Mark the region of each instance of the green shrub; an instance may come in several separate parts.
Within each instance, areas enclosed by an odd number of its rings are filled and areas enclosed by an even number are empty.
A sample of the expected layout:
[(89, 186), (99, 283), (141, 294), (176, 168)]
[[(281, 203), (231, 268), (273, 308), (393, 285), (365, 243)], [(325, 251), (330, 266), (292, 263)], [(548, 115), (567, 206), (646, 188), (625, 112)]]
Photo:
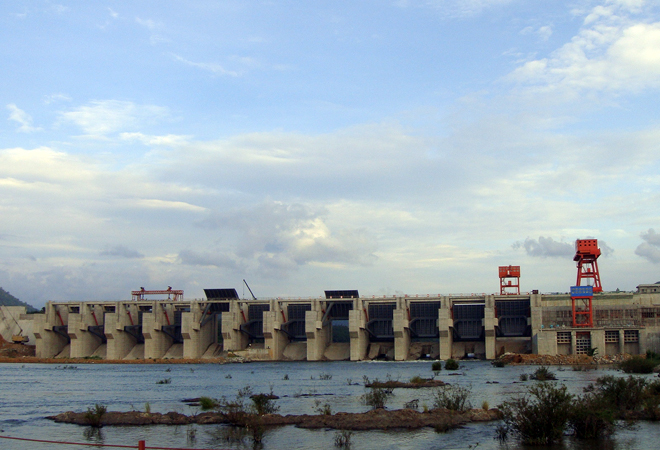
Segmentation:
[(568, 425), (575, 437), (582, 439), (597, 439), (607, 437), (611, 435), (615, 432), (615, 412), (604, 398), (596, 392), (588, 393), (580, 397), (574, 402), (569, 416)]
[(107, 411), (107, 406), (96, 403), (93, 409), (90, 407), (85, 414), (85, 419), (91, 427), (98, 428), (102, 427), (102, 420)]
[(442, 365), (441, 361), (434, 361), (432, 364), (432, 371), (434, 372), (438, 372), (442, 370)]
[(543, 366), (540, 366), (530, 377), (535, 380), (540, 381), (556, 380), (556, 377), (554, 373), (550, 371), (547, 367)]
[(376, 387), (377, 388), (370, 388), (362, 397), (365, 404), (369, 406), (373, 409), (380, 409), (385, 408), (385, 405), (393, 395), (393, 389)]
[(459, 369), (459, 365), (458, 362), (453, 359), (448, 359), (445, 363), (445, 369), (448, 370), (457, 370)]
[(567, 387), (544, 383), (539, 383), (529, 387), (527, 394), (503, 403), (499, 407), (503, 415), (503, 423), (497, 430), (499, 439), (505, 440), (509, 434), (514, 434), (524, 445), (547, 445), (557, 442), (562, 438), (570, 413), (573, 396), (567, 393)]
[(469, 398), (471, 392), (471, 388), (458, 386), (459, 385), (445, 385), (438, 388), (434, 391), (434, 402), (433, 404), (434, 408), (442, 408), (462, 412), (466, 411), (472, 407)]
[(203, 397), (200, 397), (199, 401), (200, 405), (202, 411), (206, 411), (216, 409), (220, 406), (219, 405), (218, 401), (209, 397)]
[(318, 414), (323, 415), (332, 415), (331, 405), (329, 403), (321, 404), (321, 400), (316, 399), (314, 403), (315, 405), (315, 410)]
[(410, 379), (410, 383), (417, 384), (421, 384), (426, 382), (427, 380), (418, 375), (416, 376), (415, 376)]
[(644, 401), (647, 395), (646, 382), (643, 378), (630, 376), (627, 378), (621, 378), (608, 375), (597, 379), (595, 386), (591, 385), (584, 391), (595, 391), (602, 397), (604, 401), (611, 409), (622, 412), (631, 411), (637, 411), (642, 409)]
[(166, 384), (171, 384), (172, 379), (170, 378), (164, 378), (166, 379), (162, 379), (156, 382), (156, 384), (161, 384), (159, 385)]
[(352, 431), (344, 430), (339, 430), (335, 433), (334, 446), (340, 448), (351, 448), (351, 437), (353, 433)]
[(527, 381), (529, 377), (528, 374), (523, 373), (519, 375), (520, 382), (521, 381)]
[(272, 414), (279, 410), (279, 406), (275, 406), (274, 399), (272, 394), (267, 394), (261, 393), (250, 396), (250, 398), (252, 401), (252, 412), (256, 413), (257, 415)]
[(656, 359), (642, 358), (644, 357), (635, 356), (618, 364), (620, 368), (624, 373), (645, 374), (652, 373), (654, 368), (660, 363), (660, 361)]
[(508, 364), (507, 363), (505, 360), (501, 359), (497, 359), (491, 362), (494, 367), (500, 368), (504, 367)]

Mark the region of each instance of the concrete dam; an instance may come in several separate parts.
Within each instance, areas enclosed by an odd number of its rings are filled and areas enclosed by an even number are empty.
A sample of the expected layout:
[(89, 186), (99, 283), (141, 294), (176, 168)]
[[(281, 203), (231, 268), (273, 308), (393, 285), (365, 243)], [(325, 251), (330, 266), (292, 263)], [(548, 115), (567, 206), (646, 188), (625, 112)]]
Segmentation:
[(636, 292), (594, 293), (589, 305), (594, 320), (587, 326), (575, 326), (576, 309), (570, 294), (481, 294), (363, 297), (356, 291), (325, 291), (324, 297), (308, 298), (239, 299), (235, 289), (205, 289), (206, 299), (185, 300), (181, 299), (147, 300), (141, 297), (120, 301), (47, 302), (44, 313), (32, 315), (32, 328), (36, 342), (36, 356), (42, 358), (80, 358), (93, 357), (110, 360), (214, 358), (220, 356), (244, 356), (254, 360), (362, 360), (379, 359), (398, 360), (463, 358), (468, 355), (478, 358), (493, 359), (506, 352), (548, 354), (581, 354), (597, 347), (599, 355), (640, 354), (650, 350), (660, 353), (660, 284), (638, 285)]

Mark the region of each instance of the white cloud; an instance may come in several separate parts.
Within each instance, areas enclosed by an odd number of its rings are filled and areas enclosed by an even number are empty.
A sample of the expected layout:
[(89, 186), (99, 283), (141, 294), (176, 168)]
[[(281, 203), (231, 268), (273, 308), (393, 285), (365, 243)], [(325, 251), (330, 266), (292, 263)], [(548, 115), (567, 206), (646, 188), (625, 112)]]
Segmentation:
[(640, 234), (641, 238), (645, 241), (636, 248), (635, 254), (644, 258), (653, 263), (660, 263), (660, 234), (656, 233), (654, 229), (649, 229), (648, 231)]
[(104, 100), (102, 101), (92, 101), (89, 105), (80, 107), (60, 113), (60, 122), (71, 123), (81, 128), (88, 137), (101, 138), (113, 133), (134, 129), (163, 119), (168, 116), (168, 109), (152, 105), (139, 105), (132, 102), (113, 100)]
[(146, 145), (165, 146), (170, 146), (181, 145), (187, 143), (193, 137), (188, 135), (176, 135), (170, 134), (161, 136), (147, 135), (137, 132), (130, 133), (126, 132), (119, 135), (120, 139), (128, 141), (138, 141)]
[(24, 111), (19, 108), (14, 104), (8, 104), (7, 108), (10, 112), (9, 119), (16, 122), (20, 125), (17, 129), (18, 132), (25, 133), (29, 133), (37, 131), (42, 131), (42, 128), (38, 127), (34, 127), (32, 124), (32, 117)]
[(233, 77), (237, 77), (241, 74), (238, 72), (226, 69), (221, 65), (217, 63), (201, 63), (190, 61), (176, 54), (172, 54), (172, 56), (175, 60), (183, 63), (192, 67), (195, 67), (212, 73), (218, 75), (224, 75)]
[(464, 17), (476, 15), (490, 8), (506, 5), (514, 0), (399, 0), (394, 2), (396, 6), (404, 8), (411, 7), (429, 7), (435, 9), (444, 16), (455, 17)]
[(136, 23), (137, 23), (145, 28), (150, 31), (150, 44), (155, 45), (161, 43), (170, 42), (170, 39), (164, 36), (161, 31), (164, 29), (164, 23), (156, 21), (152, 19), (143, 19), (136, 16)]
[[(632, 14), (642, 7), (642, 2), (611, 2), (593, 8), (584, 20), (583, 26), (578, 34), (569, 42), (546, 58), (529, 61), (515, 70), (508, 76), (508, 80), (517, 82), (543, 90), (554, 91), (561, 89), (583, 91), (637, 91), (648, 88), (660, 89), (660, 22), (648, 22), (646, 18), (635, 18)], [(544, 30), (545, 35), (549, 35), (550, 30)]]

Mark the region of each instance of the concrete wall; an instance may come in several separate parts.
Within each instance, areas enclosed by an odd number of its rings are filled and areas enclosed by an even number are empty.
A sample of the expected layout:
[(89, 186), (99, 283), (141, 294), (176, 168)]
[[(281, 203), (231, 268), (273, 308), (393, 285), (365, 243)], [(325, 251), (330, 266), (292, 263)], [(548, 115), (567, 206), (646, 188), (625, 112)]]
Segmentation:
[[(494, 295), (419, 297), (390, 297), (385, 300), (396, 304), (392, 322), (394, 342), (372, 343), (367, 327), (369, 303), (383, 303), (383, 298), (354, 298), (353, 310), (349, 311), (350, 359), (356, 361), (386, 355), (398, 361), (420, 356), (418, 348), (421, 344), (411, 339), (409, 309), (411, 302), (440, 302), (437, 314), (438, 340), (431, 343), (438, 349), (440, 359), (459, 358), (470, 352), (490, 360), (506, 352), (530, 352), (542, 354), (576, 353), (578, 332), (590, 331), (591, 347), (597, 347), (600, 354), (625, 353), (642, 353), (647, 349), (660, 351), (660, 293), (607, 293), (593, 297), (594, 314), (611, 323), (586, 330), (570, 328), (571, 301), (568, 294), (505, 296)], [(231, 301), (228, 311), (209, 318), (203, 315), (208, 301), (99, 302), (48, 303), (44, 313), (34, 315), (33, 326), (38, 356), (51, 357), (68, 353), (74, 357), (88, 356), (99, 350), (100, 340), (87, 331), (89, 326), (103, 321), (107, 343), (107, 359), (176, 357), (201, 358), (211, 346), (217, 347), (217, 327), (221, 321), (224, 351), (240, 352), (248, 349), (249, 337), (241, 328), (248, 316), (248, 305), (256, 303), (269, 304), (270, 310), (263, 313), (264, 344), (250, 346), (263, 359), (280, 360), (292, 357), (313, 361), (324, 360), (332, 339), (331, 321), (324, 318), (325, 299), (311, 298), (291, 300)], [(498, 322), (494, 302), (502, 299), (529, 299), (531, 311), (528, 320), (532, 332), (530, 337), (497, 337)], [(484, 303), (484, 338), (476, 341), (455, 341), (452, 307), (457, 302)], [(305, 342), (293, 343), (283, 329), (288, 303), (311, 303), (311, 310), (305, 312)], [(174, 345), (171, 337), (162, 331), (163, 325), (172, 324), (175, 308), (190, 309), (182, 314), (181, 329), (184, 343)], [(124, 328), (130, 325), (141, 325), (145, 344), (141, 346)], [(615, 344), (604, 341), (607, 330), (620, 332), (619, 342)], [(637, 333), (638, 341), (625, 343), (625, 331)], [(70, 349), (67, 338), (53, 331), (56, 326), (64, 327), (71, 341)], [(557, 343), (557, 333), (570, 333), (570, 340), (565, 343)], [(139, 310), (143, 310), (140, 323), (136, 323)], [(108, 308), (114, 308), (114, 312), (107, 312)]]

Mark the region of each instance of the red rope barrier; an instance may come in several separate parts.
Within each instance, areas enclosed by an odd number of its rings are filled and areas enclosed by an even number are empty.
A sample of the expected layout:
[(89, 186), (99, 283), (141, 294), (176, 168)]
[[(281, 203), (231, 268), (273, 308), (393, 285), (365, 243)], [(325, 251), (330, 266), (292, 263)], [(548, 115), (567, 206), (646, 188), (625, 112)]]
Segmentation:
[[(139, 450), (143, 449), (158, 450), (213, 450), (211, 449), (203, 449), (160, 447), (142, 446), (138, 444), (138, 446), (131, 445), (109, 444), (98, 444), (86, 442), (85, 443), (75, 442), (60, 441), (44, 440), (24, 438), (4, 436), (0, 436), (0, 439), (6, 439), (22, 441), (55, 444), (70, 445), (89, 446), (98, 447), (121, 448), (137, 449)], [(140, 441), (141, 444), (144, 444), (144, 441)]]

